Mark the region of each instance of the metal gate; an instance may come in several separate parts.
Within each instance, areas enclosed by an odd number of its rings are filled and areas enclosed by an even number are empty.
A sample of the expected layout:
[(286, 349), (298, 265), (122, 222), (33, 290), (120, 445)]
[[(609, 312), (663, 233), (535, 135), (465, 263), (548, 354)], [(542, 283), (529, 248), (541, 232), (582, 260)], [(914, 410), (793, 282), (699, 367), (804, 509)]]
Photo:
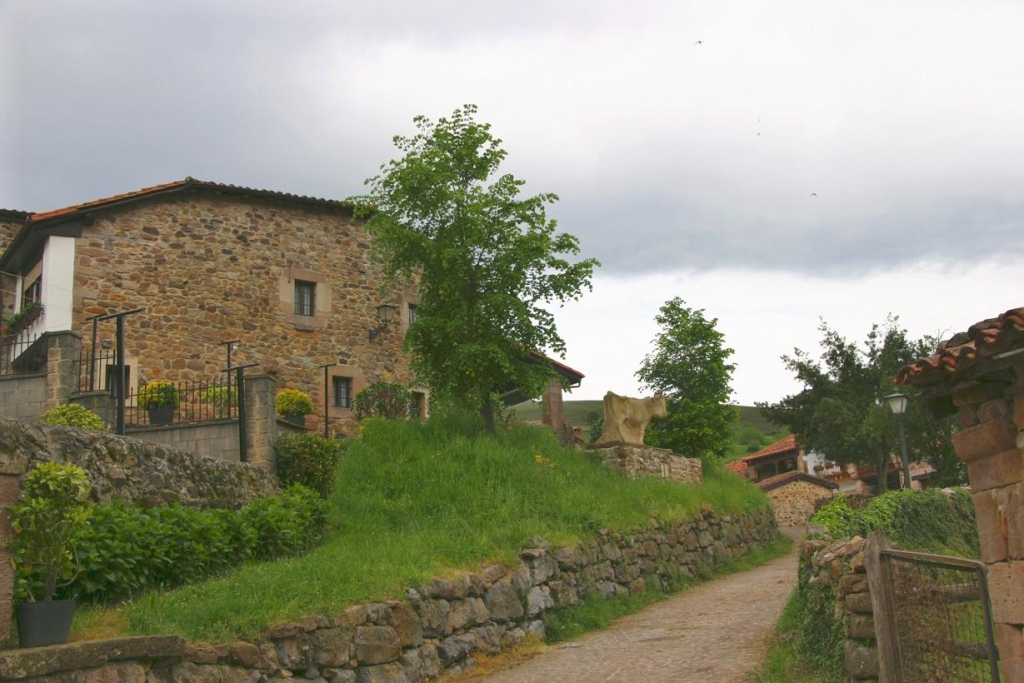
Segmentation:
[(902, 551), (889, 548), (882, 535), (881, 540), (869, 537), (868, 568), (879, 649), (880, 674), (883, 681), (914, 683), (920, 681), (940, 681), (953, 683), (999, 682), (998, 653), (994, 639), (986, 576), (987, 569), (983, 563), (961, 558)]

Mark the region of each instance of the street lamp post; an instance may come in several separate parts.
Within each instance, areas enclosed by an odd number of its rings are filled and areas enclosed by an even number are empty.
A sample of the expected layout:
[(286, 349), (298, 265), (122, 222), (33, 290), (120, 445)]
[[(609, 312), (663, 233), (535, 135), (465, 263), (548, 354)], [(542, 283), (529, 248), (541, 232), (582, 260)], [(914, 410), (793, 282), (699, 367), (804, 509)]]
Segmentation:
[(892, 394), (885, 396), (884, 399), (888, 404), (896, 418), (897, 422), (900, 446), (901, 460), (903, 470), (904, 488), (911, 489), (911, 481), (910, 468), (905, 439), (904, 420), (904, 414), (907, 404), (907, 396), (897, 391)]
[(329, 408), (329, 384), (328, 369), (337, 365), (337, 362), (332, 362), (327, 364), (321, 365), (324, 371), (324, 437), (329, 438), (328, 414)]

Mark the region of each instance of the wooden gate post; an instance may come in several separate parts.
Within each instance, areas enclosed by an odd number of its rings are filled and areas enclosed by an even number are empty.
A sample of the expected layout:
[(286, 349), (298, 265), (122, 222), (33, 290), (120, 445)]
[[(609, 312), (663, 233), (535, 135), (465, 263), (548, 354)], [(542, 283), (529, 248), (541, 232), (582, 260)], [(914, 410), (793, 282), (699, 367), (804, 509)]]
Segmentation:
[(872, 603), (879, 667), (879, 683), (903, 683), (900, 661), (899, 643), (892, 592), (893, 588), (889, 562), (882, 555), (882, 551), (892, 547), (883, 532), (873, 532), (868, 535), (864, 552), (868, 583)]

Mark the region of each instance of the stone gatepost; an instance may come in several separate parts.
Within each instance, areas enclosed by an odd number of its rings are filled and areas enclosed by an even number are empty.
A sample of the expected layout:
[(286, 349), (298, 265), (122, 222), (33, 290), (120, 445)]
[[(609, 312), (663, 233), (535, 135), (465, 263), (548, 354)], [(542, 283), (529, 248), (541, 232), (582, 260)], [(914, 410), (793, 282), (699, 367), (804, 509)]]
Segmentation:
[(28, 458), (0, 452), (0, 648), (10, 647), (11, 643), (13, 610), (12, 603), (14, 584), (14, 570), (11, 563), (8, 545), (14, 536), (9, 521), (8, 506), (16, 502), (20, 491), (20, 477), (26, 473), (28, 466)]
[(47, 391), (44, 411), (68, 403), (72, 394), (78, 391), (78, 369), (82, 348), (82, 336), (72, 331), (61, 331), (59, 332), (48, 332), (46, 336), (47, 350)]
[(245, 390), (248, 454), (248, 461), (276, 475), (276, 457), (275, 446), (277, 438), (276, 393), (276, 380), (268, 375), (245, 376)]
[(1019, 375), (1015, 387), (1003, 382), (985, 382), (957, 390), (952, 395), (964, 429), (955, 435), (954, 444), (958, 457), (967, 464), (978, 526), (982, 559), (989, 567), (988, 581), (998, 645), (1005, 681), (1024, 682), (1024, 535), (1024, 457), (1021, 450), (1024, 440), (1024, 376)]
[(981, 555), (988, 568), (988, 581), (997, 641), (1004, 681), (1024, 683), (1024, 308), (1017, 308), (976, 324), (941, 347), (935, 355), (902, 368), (897, 375), (897, 384), (916, 386), (935, 411), (944, 412), (957, 411), (962, 428), (952, 439), (957, 455), (967, 465), (980, 540)]

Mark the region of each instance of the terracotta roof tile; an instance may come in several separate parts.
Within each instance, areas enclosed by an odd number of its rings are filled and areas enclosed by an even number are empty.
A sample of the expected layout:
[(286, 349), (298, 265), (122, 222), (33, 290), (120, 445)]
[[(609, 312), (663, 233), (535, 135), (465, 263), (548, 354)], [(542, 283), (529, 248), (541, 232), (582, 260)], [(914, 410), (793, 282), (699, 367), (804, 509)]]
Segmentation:
[(839, 488), (835, 482), (798, 471), (792, 471), (781, 474), (762, 480), (756, 484), (763, 491), (773, 490), (793, 481), (799, 480), (804, 481), (826, 488), (835, 490)]
[(746, 458), (742, 458), (726, 465), (726, 469), (734, 473), (742, 475), (748, 468)]
[(957, 334), (942, 344), (934, 355), (905, 366), (898, 371), (896, 379), (896, 384), (922, 386), (933, 385), (958, 378), (983, 361), (1014, 348), (1024, 348), (1024, 307), (1009, 310), (998, 317), (975, 323), (965, 332)]
[(204, 187), (239, 194), (250, 194), (258, 196), (343, 207), (350, 207), (348, 203), (341, 201), (268, 190), (262, 190), (240, 186), (199, 180), (191, 177), (185, 179), (144, 188), (138, 190), (44, 212), (29, 214), (32, 223), (60, 218), (154, 195), (187, 187)]
[(797, 450), (796, 436), (791, 434), (768, 446), (755, 453), (744, 458), (747, 462), (757, 460), (789, 451)]

